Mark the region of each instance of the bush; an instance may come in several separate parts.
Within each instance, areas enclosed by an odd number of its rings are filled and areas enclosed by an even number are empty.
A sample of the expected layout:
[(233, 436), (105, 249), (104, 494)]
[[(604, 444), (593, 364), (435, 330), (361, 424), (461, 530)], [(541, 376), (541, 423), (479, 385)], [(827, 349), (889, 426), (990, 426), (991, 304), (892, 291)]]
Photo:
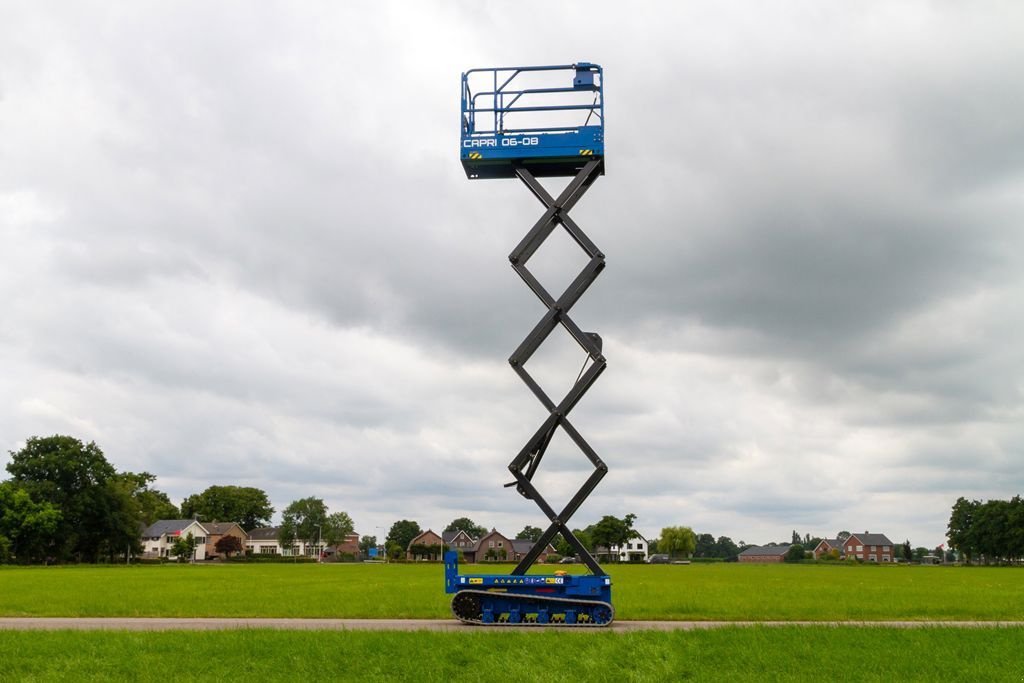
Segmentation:
[(783, 558), (785, 562), (799, 562), (804, 560), (807, 554), (802, 545), (794, 544), (789, 549)]
[(562, 560), (562, 556), (556, 553), (552, 553), (547, 556), (545, 562), (549, 564), (554, 564), (558, 563)]

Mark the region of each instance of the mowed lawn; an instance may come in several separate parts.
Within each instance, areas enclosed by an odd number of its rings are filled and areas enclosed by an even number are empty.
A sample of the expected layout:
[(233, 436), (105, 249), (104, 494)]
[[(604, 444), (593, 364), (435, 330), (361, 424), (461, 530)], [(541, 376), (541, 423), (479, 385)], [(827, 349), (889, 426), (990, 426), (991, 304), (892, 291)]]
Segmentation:
[(249, 630), (204, 632), (0, 632), (0, 652), (8, 653), (0, 670), (0, 680), (122, 680), (145, 681), (190, 680), (284, 680), (549, 681), (562, 679), (586, 681), (779, 680), (827, 679), (884, 681), (903, 680), (1020, 680), (1024, 673), (1020, 650), (1024, 628), (929, 628), (914, 629), (791, 626), (779, 628), (756, 627), (687, 632), (501, 632), (473, 628), (464, 633), (346, 631), (342, 632)]
[[(443, 568), (439, 565), (324, 564), (316, 565), (207, 563), (197, 565), (0, 568), (0, 616), (272, 617), (373, 618), (448, 618), (450, 597), (443, 593)], [(895, 566), (694, 564), (687, 566), (609, 565), (618, 620), (1024, 620), (1024, 571), (1011, 568)], [(512, 566), (469, 566), (462, 570), (507, 573)]]

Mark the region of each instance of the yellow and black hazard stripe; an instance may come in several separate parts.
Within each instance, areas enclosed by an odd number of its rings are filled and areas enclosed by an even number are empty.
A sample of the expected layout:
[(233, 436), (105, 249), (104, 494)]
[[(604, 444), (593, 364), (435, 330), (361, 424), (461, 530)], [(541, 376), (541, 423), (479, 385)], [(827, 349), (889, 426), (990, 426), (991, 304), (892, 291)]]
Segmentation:
[(469, 159), (474, 160), (478, 160), (482, 158), (482, 154), (479, 152), (470, 152), (468, 155)]
[(591, 149), (582, 149), (580, 150), (579, 151), (579, 155), (582, 156), (592, 156), (595, 152)]

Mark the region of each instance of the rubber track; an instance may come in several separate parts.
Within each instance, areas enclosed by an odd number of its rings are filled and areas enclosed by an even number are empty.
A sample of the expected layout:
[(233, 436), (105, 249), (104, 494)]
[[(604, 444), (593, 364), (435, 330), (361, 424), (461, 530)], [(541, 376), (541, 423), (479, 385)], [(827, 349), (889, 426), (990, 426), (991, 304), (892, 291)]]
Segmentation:
[[(534, 622), (498, 622), (486, 623), (479, 619), (468, 619), (456, 614), (453, 604), (451, 608), (453, 616), (463, 623), (490, 627), (495, 626), (513, 626), (517, 627), (530, 626), (565, 628), (601, 628), (610, 626), (614, 620), (615, 614), (613, 606), (609, 603), (601, 601), (579, 600), (574, 600), (563, 598), (514, 594), (505, 593), (501, 596), (506, 599), (511, 598), (524, 602), (539, 601), (560, 603), (572, 606), (583, 604), (588, 606), (603, 605), (609, 610), (610, 617), (606, 623), (575, 623), (571, 624), (555, 622), (544, 623)], [(453, 602), (458, 595), (473, 594), (492, 598), (495, 594), (485, 590), (474, 590), (468, 589), (459, 591), (453, 597)]]

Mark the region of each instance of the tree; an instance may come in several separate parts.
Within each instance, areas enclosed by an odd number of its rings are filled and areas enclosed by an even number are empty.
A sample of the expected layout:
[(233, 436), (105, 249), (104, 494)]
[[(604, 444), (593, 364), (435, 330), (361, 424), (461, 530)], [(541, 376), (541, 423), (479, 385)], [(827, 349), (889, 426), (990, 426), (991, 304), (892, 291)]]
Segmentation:
[[(574, 529), (573, 533), (579, 542), (588, 550), (593, 551), (595, 547), (595, 542), (592, 537), (592, 532), (593, 524), (585, 529)], [(575, 555), (576, 550), (566, 542), (567, 552), (562, 554)]]
[(717, 550), (715, 540), (713, 535), (706, 533), (696, 535), (696, 542), (693, 556), (700, 558), (708, 558), (717, 557)]
[[(327, 508), (322, 499), (315, 497), (306, 497), (292, 502), (283, 512), (281, 531), (287, 530), (294, 538), (305, 542), (307, 547), (320, 542), (323, 538), (328, 517)], [(347, 519), (350, 526), (351, 520)]]
[(543, 533), (541, 529), (537, 527), (527, 525), (516, 535), (515, 539), (524, 539), (529, 540), (535, 543), (539, 540)]
[(369, 554), (369, 549), (377, 547), (377, 540), (376, 536), (365, 535), (360, 538), (359, 547), (361, 553), (365, 556)]
[(291, 553), (295, 546), (297, 537), (296, 534), (296, 527), (294, 523), (282, 523), (278, 529), (277, 539), (283, 555)]
[(837, 533), (836, 537), (838, 541), (842, 544), (851, 536), (851, 532), (847, 531), (848, 530), (844, 530)]
[(670, 559), (676, 555), (681, 554), (685, 557), (693, 553), (696, 546), (696, 536), (690, 527), (681, 526), (663, 528), (659, 542), (659, 548), (669, 554)]
[(716, 542), (716, 545), (714, 557), (726, 559), (737, 557), (741, 549), (734, 543), (730, 537), (720, 536)]
[(143, 525), (148, 526), (161, 519), (179, 519), (179, 509), (170, 501), (166, 493), (149, 487), (156, 480), (155, 476), (147, 472), (134, 473), (130, 472), (122, 472), (114, 477), (125, 487), (132, 499), (136, 513)]
[(905, 561), (908, 562), (912, 561), (913, 557), (913, 551), (910, 543), (908, 538), (902, 546), (902, 556)]
[(785, 562), (796, 562), (804, 560), (806, 557), (806, 552), (802, 543), (797, 542), (791, 545), (787, 551), (783, 558)]
[(414, 538), (423, 532), (417, 522), (403, 519), (395, 522), (390, 529), (387, 538), (388, 544), (395, 544), (401, 547), (403, 554)]
[(350, 516), (344, 511), (340, 511), (328, 515), (322, 527), (323, 534), (322, 538), (324, 543), (329, 546), (335, 546), (344, 541), (354, 531), (354, 523)]
[[(627, 541), (638, 536), (632, 525), (636, 518), (635, 514), (628, 514), (622, 519), (609, 515), (603, 516), (601, 520), (587, 529), (595, 550), (601, 546), (610, 552), (614, 545), (622, 551)], [(618, 555), (613, 559), (618, 560)]]
[(197, 517), (202, 521), (237, 522), (243, 529), (248, 530), (267, 525), (275, 512), (265, 492), (259, 488), (229, 485), (225, 486), (214, 485), (209, 487), (201, 493), (191, 495), (184, 500), (181, 507), (181, 514), (185, 517)]
[(813, 537), (807, 534), (802, 544), (805, 550), (813, 552), (817, 547), (823, 539), (819, 537)]
[(409, 545), (403, 546), (394, 541), (386, 541), (386, 552), (388, 557), (392, 559), (399, 559), (404, 556)]
[(980, 560), (987, 564), (991, 562), (1017, 563), (1024, 555), (1024, 501), (1018, 495), (1009, 500), (969, 501), (960, 497), (953, 506), (947, 531), (950, 548), (956, 550), (969, 563)]
[(61, 512), (50, 503), (33, 501), (29, 492), (14, 482), (8, 481), (0, 483), (0, 540), (0, 562), (6, 562), (14, 559), (21, 563), (28, 563), (44, 561), (50, 556), (58, 542), (56, 535), (61, 519)]
[(185, 559), (192, 561), (197, 543), (191, 531), (184, 537), (178, 537), (172, 547), (171, 554), (177, 557), (178, 563)]
[(62, 513), (55, 536), (60, 542), (53, 550), (56, 557), (63, 560), (75, 558), (94, 562), (106, 554), (112, 561), (115, 554), (139, 550), (139, 526), (141, 522), (132, 496), (130, 484), (118, 479), (116, 470), (106, 459), (101, 449), (93, 442), (86, 444), (70, 436), (55, 435), (50, 437), (30, 437), (22, 450), (12, 452), (7, 468), (14, 481), (27, 490), (35, 502), (48, 502)]
[(242, 551), (243, 547), (242, 541), (238, 537), (231, 535), (224, 535), (214, 545), (216, 552), (223, 554), (228, 557), (230, 557), (232, 553), (238, 553)]
[(477, 539), (487, 534), (487, 528), (476, 524), (473, 520), (465, 517), (455, 519), (443, 529), (447, 532), (462, 530), (467, 533), (472, 539)]

